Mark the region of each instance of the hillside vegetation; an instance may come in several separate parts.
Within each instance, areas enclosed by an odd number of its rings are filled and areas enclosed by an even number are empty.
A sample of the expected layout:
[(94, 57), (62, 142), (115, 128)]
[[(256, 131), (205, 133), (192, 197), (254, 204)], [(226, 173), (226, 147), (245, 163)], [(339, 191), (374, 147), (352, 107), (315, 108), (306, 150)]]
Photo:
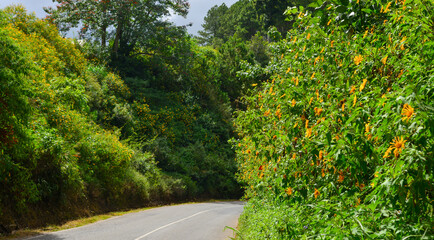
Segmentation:
[(310, 4), (311, 11), (304, 8), (288, 8), (286, 15), (295, 22), (285, 39), (271, 44), (272, 60), (265, 69), (272, 77), (264, 84), (253, 84), (254, 88), (244, 99), (248, 110), (238, 112), (236, 123), (240, 138), (235, 140), (240, 181), (245, 183), (245, 197), (249, 200), (240, 221), (239, 239), (431, 239), (433, 235), (433, 222), (434, 72), (434, 6), (432, 1), (343, 1), (320, 2)]
[[(234, 177), (235, 170), (234, 152), (227, 140), (233, 137), (229, 103), (212, 78), (213, 61), (218, 55), (212, 50), (196, 46), (193, 41), (181, 31), (179, 38), (185, 54), (185, 68), (176, 60), (164, 62), (164, 58), (179, 49), (164, 49), (150, 57), (137, 55), (134, 66), (122, 66), (120, 61), (105, 62), (91, 41), (78, 42), (62, 37), (55, 25), (27, 13), (23, 6), (13, 6), (0, 11), (0, 152), (0, 224), (7, 227), (12, 224), (21, 227), (42, 226), (51, 223), (57, 223), (75, 217), (111, 210), (202, 198), (235, 198), (240, 196), (240, 189)], [(182, 77), (186, 79), (182, 82), (178, 81)], [(118, 73), (111, 70), (116, 68)]]
[[(186, 17), (189, 5), (187, 0), (137, 0), (133, 1), (53, 0), (59, 3), (58, 7), (46, 9), (47, 19), (38, 19), (19, 5), (0, 10), (0, 227), (15, 224), (19, 227), (40, 226), (98, 212), (192, 199), (238, 198), (243, 195), (247, 203), (239, 222), (238, 239), (428, 239), (433, 238), (434, 80), (434, 3), (430, 0), (331, 0), (240, 0), (229, 7), (224, 4), (215, 6), (208, 11), (198, 37), (189, 35), (185, 26), (177, 26), (165, 20), (173, 12)], [(78, 41), (62, 37), (73, 27), (80, 27)]]

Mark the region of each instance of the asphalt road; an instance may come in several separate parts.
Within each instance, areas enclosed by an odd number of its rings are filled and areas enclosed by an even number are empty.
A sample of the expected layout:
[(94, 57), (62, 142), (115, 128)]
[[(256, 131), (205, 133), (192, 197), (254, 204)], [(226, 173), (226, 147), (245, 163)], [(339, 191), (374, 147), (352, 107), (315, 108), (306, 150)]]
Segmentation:
[(243, 202), (217, 202), (213, 203), (208, 203), (190, 204), (162, 207), (152, 209), (116, 217), (80, 227), (36, 236), (26, 239), (31, 240), (95, 240), (156, 240), (224, 240), (234, 236), (233, 231), (224, 227), (228, 226), (234, 228), (237, 226), (238, 218), (243, 209)]

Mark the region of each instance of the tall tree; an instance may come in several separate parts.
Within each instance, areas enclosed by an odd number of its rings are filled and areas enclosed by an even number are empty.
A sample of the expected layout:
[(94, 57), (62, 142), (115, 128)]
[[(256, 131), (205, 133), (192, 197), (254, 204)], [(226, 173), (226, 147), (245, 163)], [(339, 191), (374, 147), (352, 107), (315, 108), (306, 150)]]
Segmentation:
[(224, 22), (224, 17), (227, 11), (228, 11), (228, 7), (223, 3), (223, 4), (219, 6), (217, 5), (213, 6), (207, 13), (207, 14), (204, 19), (204, 24), (202, 24), (203, 30), (198, 32), (200, 36), (199, 39), (202, 44), (213, 44), (213, 41), (214, 43), (216, 39), (223, 39), (224, 35), (222, 29)]
[(156, 29), (168, 26), (164, 21), (164, 17), (170, 15), (170, 10), (177, 14), (185, 16), (188, 12), (189, 5), (187, 0), (52, 0), (59, 3), (56, 8), (46, 8), (45, 11), (49, 14), (48, 18), (58, 26), (59, 30), (65, 32), (74, 27), (82, 26), (80, 33), (80, 37), (85, 39), (99, 42), (104, 49), (108, 40), (111, 53), (115, 56), (120, 55), (128, 55), (138, 46), (143, 45), (156, 33)]

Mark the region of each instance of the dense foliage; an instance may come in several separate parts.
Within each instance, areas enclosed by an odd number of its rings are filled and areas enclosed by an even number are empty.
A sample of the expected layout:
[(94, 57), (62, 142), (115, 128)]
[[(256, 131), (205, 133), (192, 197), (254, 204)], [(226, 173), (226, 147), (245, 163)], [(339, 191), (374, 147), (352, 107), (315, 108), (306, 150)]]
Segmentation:
[(240, 138), (233, 141), (236, 146), (240, 181), (245, 183), (248, 203), (240, 220), (241, 228), (240, 239), (425, 239), (433, 237), (433, 210), (434, 88), (434, 6), (432, 1), (369, 1), (319, 1), (310, 7), (318, 7), (315, 13), (306, 11), (302, 8), (288, 8), (287, 16), (294, 19), (293, 28), (285, 39), (270, 45), (273, 57), (266, 69), (272, 76), (268, 82), (257, 85), (245, 101), (248, 106), (247, 111), (239, 111), (236, 123)]
[(124, 56), (125, 63), (116, 59), (108, 61), (120, 74), (115, 74), (105, 65), (106, 61), (100, 58), (103, 46), (88, 41), (80, 42), (61, 37), (56, 27), (47, 21), (28, 14), (22, 6), (13, 6), (0, 11), (0, 134), (0, 224), (6, 226), (14, 222), (22, 227), (57, 222), (79, 215), (154, 203), (207, 197), (232, 198), (240, 196), (240, 189), (234, 177), (236, 169), (233, 150), (227, 140), (233, 136), (229, 101), (225, 94), (220, 91), (219, 84), (215, 78), (217, 53), (211, 49), (198, 47), (183, 29), (174, 27), (164, 29), (169, 33), (158, 35), (158, 41), (164, 41), (167, 45), (157, 46), (157, 42), (138, 48)]

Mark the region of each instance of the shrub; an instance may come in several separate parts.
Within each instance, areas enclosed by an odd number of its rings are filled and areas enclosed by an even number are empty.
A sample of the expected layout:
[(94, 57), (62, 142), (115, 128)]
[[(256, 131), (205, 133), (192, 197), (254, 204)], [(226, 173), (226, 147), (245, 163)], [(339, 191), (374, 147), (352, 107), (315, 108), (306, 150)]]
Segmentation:
[[(274, 75), (268, 82), (256, 88), (251, 96), (246, 97), (247, 111), (238, 113), (237, 128), (241, 138), (235, 141), (239, 166), (239, 179), (246, 184), (246, 197), (251, 198), (255, 208), (249, 205), (243, 218), (245, 222), (241, 234), (283, 239), (309, 237), (329, 239), (362, 239), (366, 238), (385, 239), (400, 239), (411, 236), (425, 238), (434, 234), (431, 227), (432, 223), (433, 169), (433, 82), (433, 3), (428, 1), (397, 2), (359, 1), (352, 2), (341, 1), (330, 3), (325, 3), (313, 17), (302, 9), (288, 9), (287, 13), (295, 16), (294, 28), (289, 32), (287, 38), (270, 46), (275, 55), (266, 70)], [(278, 226), (259, 229), (254, 229), (250, 219), (258, 219), (270, 205), (272, 213), (266, 222), (278, 221)], [(286, 221), (286, 214), (290, 214), (294, 220)], [(289, 208), (279, 214), (279, 208)]]

